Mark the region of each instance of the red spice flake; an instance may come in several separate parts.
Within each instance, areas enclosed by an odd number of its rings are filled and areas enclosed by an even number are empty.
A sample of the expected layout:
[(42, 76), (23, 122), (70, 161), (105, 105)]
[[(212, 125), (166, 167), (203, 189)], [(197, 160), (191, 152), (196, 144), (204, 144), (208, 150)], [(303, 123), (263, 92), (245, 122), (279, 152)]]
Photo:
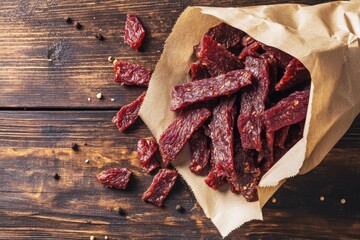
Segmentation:
[(293, 58), (287, 66), (285, 70), (285, 74), (284, 75), (276, 85), (274, 90), (279, 91), (286, 90), (296, 85), (304, 82), (310, 80), (310, 74), (309, 72), (301, 62), (294, 58)]
[(206, 35), (210, 36), (213, 40), (219, 43), (228, 49), (229, 48), (236, 47), (241, 43), (242, 37), (244, 34), (244, 32), (225, 23), (222, 23), (218, 25), (209, 29)]
[(243, 68), (243, 64), (238, 58), (233, 55), (223, 46), (215, 41), (211, 37), (204, 35), (197, 50), (197, 57), (207, 65), (211, 65), (215, 66), (219, 73), (225, 73), (234, 70)]
[(148, 172), (150, 172), (159, 167), (159, 163), (155, 159), (154, 155), (158, 147), (156, 142), (153, 138), (149, 138), (145, 139), (145, 138), (139, 140), (137, 145), (138, 159), (143, 168)]
[(144, 28), (136, 16), (132, 14), (127, 14), (125, 26), (125, 32), (124, 39), (126, 43), (136, 51), (138, 51), (138, 50), (142, 43), (142, 41), (145, 35), (145, 31)]
[(211, 114), (211, 112), (206, 108), (191, 108), (182, 111), (176, 119), (172, 122), (161, 136), (160, 135), (159, 146), (160, 152), (163, 159), (164, 165), (167, 166), (176, 157), (195, 131), (200, 127)]
[(241, 88), (247, 86), (251, 84), (251, 72), (244, 70), (235, 70), (219, 76), (212, 78), (205, 79), (187, 83), (180, 85), (174, 87), (172, 93), (172, 100), (170, 108), (172, 110), (177, 110), (186, 106), (196, 103), (215, 98), (220, 96), (229, 95), (237, 91)]
[(129, 104), (122, 107), (119, 111), (116, 116), (113, 117), (112, 121), (118, 128), (120, 132), (121, 132), (125, 131), (128, 127), (134, 123), (138, 117), (138, 113), (142, 103), (146, 94), (146, 92), (145, 92), (139, 96), (136, 100)]
[(131, 172), (128, 168), (112, 168), (107, 170), (100, 172), (97, 176), (98, 181), (105, 184), (106, 186), (110, 188), (121, 189), (126, 189), (126, 187), (130, 178)]
[(248, 35), (246, 35), (242, 38), (241, 43), (243, 46), (248, 46), (254, 43), (255, 42), (257, 41)]
[(132, 64), (124, 61), (117, 61), (114, 67), (115, 76), (114, 81), (120, 84), (121, 85), (131, 85), (144, 86), (148, 86), (152, 73), (151, 71), (141, 66), (136, 64)]
[(190, 75), (193, 81), (195, 80), (199, 80), (203, 79), (210, 78), (210, 75), (207, 68), (201, 61), (197, 61), (197, 62), (191, 64), (190, 69)]
[(274, 145), (283, 149), (285, 148), (285, 144), (288, 134), (290, 127), (291, 126), (285, 126), (281, 128), (275, 133), (275, 138)]
[(192, 161), (190, 167), (189, 167), (192, 172), (196, 174), (200, 174), (204, 169), (208, 163), (209, 162), (210, 154), (210, 150), (208, 147), (208, 140), (203, 128), (199, 128), (193, 135), (189, 140), (192, 157)]
[(158, 173), (155, 175), (151, 184), (147, 190), (143, 195), (142, 198), (143, 201), (146, 201), (158, 206), (162, 206), (164, 200), (167, 196), (171, 190), (175, 182), (178, 175), (178, 173), (174, 170), (164, 169), (160, 169)]
[(265, 111), (264, 116), (264, 121), (266, 128), (268, 132), (272, 132), (276, 131), (285, 126), (291, 125), (301, 121), (306, 117), (307, 108), (309, 99), (310, 90), (306, 90), (302, 91), (297, 91), (288, 96), (288, 97), (281, 100), (273, 107)]
[(285, 68), (293, 58), (292, 56), (274, 47), (268, 46), (264, 44), (263, 43), (262, 47), (265, 51), (274, 57), (279, 61), (281, 67)]
[(243, 48), (239, 56), (240, 59), (245, 59), (245, 57), (250, 56), (259, 56), (259, 55), (256, 51), (260, 48), (262, 44), (259, 42), (256, 41), (251, 44)]
[(260, 152), (262, 145), (261, 135), (262, 125), (262, 121), (261, 117), (265, 109), (265, 101), (269, 91), (270, 82), (269, 75), (269, 64), (265, 59), (252, 57), (247, 57), (245, 62), (246, 70), (252, 72), (253, 76), (253, 85), (248, 88), (249, 89), (243, 91), (241, 98), (241, 106), (240, 113), (237, 124), (240, 135), (243, 148), (248, 149), (255, 149)]

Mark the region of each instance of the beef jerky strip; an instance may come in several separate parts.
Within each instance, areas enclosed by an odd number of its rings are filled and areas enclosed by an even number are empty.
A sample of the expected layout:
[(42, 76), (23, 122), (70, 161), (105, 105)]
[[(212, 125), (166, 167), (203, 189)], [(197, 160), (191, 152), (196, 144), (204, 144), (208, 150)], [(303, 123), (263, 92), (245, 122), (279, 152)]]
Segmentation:
[(219, 43), (226, 48), (230, 48), (238, 46), (241, 43), (242, 37), (245, 33), (244, 32), (225, 23), (222, 23), (218, 25), (209, 29), (207, 33), (205, 35), (209, 36), (214, 40)]
[(210, 154), (210, 150), (208, 147), (208, 140), (203, 128), (199, 128), (193, 135), (189, 140), (192, 157), (192, 160), (189, 168), (192, 172), (196, 174), (200, 174), (204, 169), (208, 163), (209, 161)]
[(170, 109), (175, 110), (191, 105), (195, 103), (201, 102), (221, 96), (230, 95), (235, 92), (242, 88), (251, 84), (251, 72), (244, 70), (235, 70), (222, 75), (220, 75), (214, 78), (211, 78), (190, 82), (175, 86), (172, 91), (172, 99)]
[(136, 64), (132, 64), (124, 61), (116, 61), (116, 63), (114, 67), (115, 76), (114, 81), (120, 84), (121, 85), (131, 85), (144, 86), (148, 86), (152, 73), (151, 71), (141, 66)]
[(239, 56), (240, 59), (245, 59), (245, 57), (250, 56), (259, 56), (261, 55), (256, 52), (262, 45), (260, 42), (256, 41), (251, 44), (243, 48)]
[(238, 58), (233, 55), (223, 46), (215, 41), (210, 37), (204, 34), (201, 41), (196, 53), (197, 57), (207, 65), (214, 65), (219, 73), (225, 73), (234, 70), (243, 68), (243, 64)]
[(288, 134), (290, 126), (285, 126), (276, 131), (275, 136), (274, 145), (283, 149), (285, 148), (285, 144)]
[(262, 47), (265, 51), (274, 57), (279, 61), (281, 67), (285, 68), (293, 58), (292, 56), (274, 47), (266, 46), (268, 45), (263, 44)]
[(262, 121), (261, 117), (265, 109), (265, 101), (269, 91), (270, 80), (269, 77), (269, 66), (268, 62), (264, 59), (252, 57), (248, 56), (245, 61), (246, 69), (253, 73), (253, 85), (243, 92), (241, 98), (241, 107), (240, 112), (237, 123), (239, 132), (241, 137), (242, 146), (246, 149), (255, 149), (260, 152), (262, 145), (261, 135), (262, 125)]
[(206, 108), (190, 108), (182, 111), (179, 115), (168, 127), (165, 131), (160, 137), (159, 142), (159, 147), (161, 155), (163, 159), (164, 165), (167, 166), (178, 154), (192, 135), (205, 121), (212, 113)]
[(211, 153), (211, 157), (213, 168), (210, 172), (211, 173), (204, 181), (211, 187), (215, 187), (210, 184), (213, 175), (218, 178), (222, 176), (227, 177), (234, 171), (233, 131), (233, 129), (235, 112), (234, 105), (236, 99), (236, 95), (231, 97), (223, 97), (218, 105), (214, 108), (213, 113), (212, 119), (209, 126), (211, 133), (212, 146)]
[(138, 50), (142, 43), (142, 41), (145, 35), (145, 31), (142, 25), (136, 16), (132, 14), (127, 14), (125, 26), (125, 30), (124, 39), (126, 43), (136, 51), (138, 51)]
[(197, 62), (191, 64), (190, 69), (190, 75), (193, 81), (198, 80), (209, 78), (210, 78), (210, 76), (209, 72), (207, 68), (201, 61), (197, 61)]
[(270, 132), (274, 132), (285, 126), (291, 125), (301, 121), (306, 118), (307, 106), (308, 106), (310, 90), (306, 90), (302, 91), (297, 91), (293, 93), (287, 97), (281, 100), (273, 107), (265, 111), (264, 116), (264, 123), (266, 127), (266, 131)]
[(120, 132), (121, 132), (125, 131), (128, 127), (134, 123), (138, 117), (138, 113), (144, 98), (146, 94), (146, 92), (145, 92), (139, 96), (136, 100), (129, 104), (122, 107), (119, 111), (116, 116), (113, 117), (112, 121), (118, 128)]
[(274, 162), (274, 132), (266, 132), (265, 139), (263, 142), (263, 145), (261, 150), (258, 154), (257, 161), (260, 165), (261, 162), (261, 166), (260, 167), (263, 174), (265, 173), (273, 166)]
[(159, 163), (155, 159), (154, 155), (158, 147), (156, 141), (152, 138), (147, 138), (149, 139), (144, 138), (139, 140), (137, 146), (138, 159), (143, 168), (149, 173), (150, 172), (159, 167)]
[(164, 169), (160, 169), (158, 173), (155, 175), (151, 184), (142, 197), (142, 201), (146, 201), (158, 206), (162, 206), (164, 200), (167, 196), (171, 190), (175, 182), (178, 175), (176, 171), (174, 170)]
[(131, 173), (131, 171), (127, 168), (113, 168), (100, 172), (97, 176), (98, 181), (105, 184), (107, 187), (111, 188), (122, 189), (126, 189), (127, 184), (129, 180)]
[(310, 74), (309, 72), (301, 62), (294, 58), (290, 61), (290, 62), (286, 67), (284, 75), (276, 85), (274, 90), (279, 91), (286, 90), (296, 85), (304, 82), (310, 80)]

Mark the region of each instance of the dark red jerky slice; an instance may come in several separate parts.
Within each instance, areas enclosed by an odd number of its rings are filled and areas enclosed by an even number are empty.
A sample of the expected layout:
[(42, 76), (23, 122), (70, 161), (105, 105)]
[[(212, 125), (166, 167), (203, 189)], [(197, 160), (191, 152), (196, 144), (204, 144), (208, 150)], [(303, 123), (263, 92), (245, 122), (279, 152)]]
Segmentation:
[(138, 51), (138, 50), (142, 43), (142, 41), (145, 35), (145, 31), (142, 25), (136, 16), (132, 14), (127, 14), (125, 26), (125, 32), (124, 39), (127, 44), (135, 50)]
[(305, 90), (303, 91), (298, 91), (293, 93), (287, 97), (281, 100), (273, 107), (265, 111), (264, 116), (264, 121), (267, 131), (272, 132), (276, 131), (285, 126), (291, 125), (301, 121), (305, 119), (308, 105), (310, 90)]
[(242, 146), (246, 149), (255, 149), (260, 152), (262, 145), (261, 137), (262, 121), (261, 117), (265, 109), (265, 101), (269, 91), (270, 80), (269, 79), (269, 64), (265, 59), (252, 57), (248, 56), (245, 61), (246, 69), (253, 73), (253, 85), (248, 88), (249, 89), (243, 91), (241, 98), (241, 107), (240, 112), (237, 123), (239, 132), (241, 137)]
[(234, 70), (243, 68), (243, 64), (238, 58), (233, 55), (223, 46), (215, 41), (211, 37), (204, 35), (202, 39), (198, 48), (197, 57), (203, 62), (207, 65), (211, 65), (215, 66), (219, 73), (225, 73)]
[(266, 60), (269, 66), (269, 73), (270, 87), (269, 92), (274, 90), (274, 87), (277, 81), (278, 73), (278, 61), (272, 56), (267, 53), (262, 54), (260, 56)]
[(175, 86), (172, 91), (172, 99), (170, 109), (175, 110), (191, 105), (195, 103), (201, 102), (221, 96), (230, 95), (235, 92), (242, 88), (251, 84), (251, 74), (249, 71), (241, 70), (235, 70), (218, 76), (216, 77), (190, 82), (180, 85)]
[(261, 56), (256, 51), (260, 48), (262, 44), (259, 42), (256, 41), (251, 44), (243, 48), (239, 56), (240, 59), (245, 59), (245, 57), (250, 56)]
[(128, 168), (112, 168), (107, 170), (100, 172), (97, 176), (98, 181), (105, 184), (108, 188), (122, 189), (122, 190), (126, 189), (127, 184), (130, 178), (131, 172)]
[(114, 67), (115, 76), (114, 81), (120, 84), (121, 85), (131, 85), (144, 86), (148, 86), (152, 73), (151, 71), (139, 65), (126, 62), (122, 61), (117, 61)]
[(226, 172), (223, 170), (218, 169), (215, 171), (210, 171), (206, 178), (204, 180), (207, 185), (212, 188), (216, 190), (217, 189), (226, 182)]
[(159, 146), (160, 152), (163, 159), (164, 165), (167, 166), (176, 157), (195, 131), (202, 125), (211, 114), (211, 112), (206, 108), (190, 108), (182, 111), (176, 119), (172, 122), (161, 136), (160, 135)]
[(285, 68), (293, 58), (292, 56), (274, 47), (266, 46), (268, 45), (263, 44), (262, 47), (265, 51), (276, 58), (279, 62), (281, 66), (281, 67)]
[(190, 75), (193, 81), (195, 80), (199, 80), (207, 78), (210, 78), (210, 75), (207, 68), (201, 61), (197, 61), (197, 62), (191, 64), (190, 69)]
[(119, 111), (116, 116), (113, 117), (112, 122), (118, 127), (119, 131), (123, 132), (124, 131), (135, 122), (138, 117), (138, 113), (142, 103), (146, 94), (146, 92), (145, 92), (139, 96), (136, 100), (129, 104), (122, 107)]
[(242, 46), (248, 46), (257, 41), (248, 35), (246, 35), (242, 38), (241, 42)]
[(148, 172), (150, 172), (159, 167), (159, 163), (155, 159), (154, 155), (158, 147), (156, 142), (153, 138), (149, 138), (147, 139), (141, 139), (139, 140), (137, 145), (138, 159), (142, 167)]
[(285, 148), (285, 144), (288, 134), (290, 126), (286, 126), (281, 128), (275, 133), (275, 138), (274, 145), (283, 149)]
[(162, 206), (164, 200), (167, 196), (171, 190), (175, 182), (178, 175), (178, 173), (174, 170), (164, 169), (160, 169), (158, 173), (155, 175), (151, 184), (142, 197), (142, 201), (146, 201), (158, 206)]
[(189, 141), (192, 156), (192, 160), (189, 168), (192, 172), (196, 174), (200, 174), (205, 168), (207, 165), (209, 161), (210, 155), (210, 150), (208, 147), (208, 141), (207, 137), (204, 132), (203, 128), (199, 128), (192, 136)]
[(294, 58), (293, 58), (287, 66), (285, 70), (285, 74), (284, 75), (276, 85), (275, 88), (276, 91), (281, 91), (286, 90), (296, 85), (304, 82), (310, 80), (310, 74), (309, 72), (301, 62)]
[(206, 35), (210, 36), (211, 38), (222, 45), (226, 48), (236, 47), (237, 46), (241, 43), (242, 37), (244, 34), (244, 32), (225, 23), (222, 23), (218, 25), (209, 29)]
[(266, 132), (266, 136), (264, 142), (263, 140), (263, 145), (262, 149), (259, 153), (258, 155), (257, 162), (262, 164), (260, 166), (262, 174), (263, 173), (265, 173), (273, 166), (274, 162), (274, 132)]

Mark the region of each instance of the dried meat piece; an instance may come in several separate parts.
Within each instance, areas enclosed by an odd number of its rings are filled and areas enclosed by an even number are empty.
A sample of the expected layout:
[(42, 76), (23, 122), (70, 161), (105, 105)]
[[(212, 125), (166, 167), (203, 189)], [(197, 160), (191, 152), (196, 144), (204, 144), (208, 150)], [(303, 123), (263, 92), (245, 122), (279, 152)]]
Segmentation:
[(192, 157), (192, 160), (189, 168), (192, 172), (196, 174), (200, 174), (205, 168), (207, 165), (209, 161), (210, 155), (210, 150), (208, 147), (208, 141), (207, 137), (204, 132), (203, 128), (199, 128), (198, 130), (194, 132), (193, 136), (189, 140)]
[(253, 76), (253, 85), (246, 90), (244, 90), (241, 96), (241, 107), (240, 112), (237, 123), (239, 132), (241, 137), (242, 146), (246, 149), (255, 149), (258, 151), (260, 151), (262, 147), (261, 132), (262, 128), (262, 119), (261, 117), (265, 110), (265, 101), (269, 91), (270, 82), (269, 69), (269, 65), (266, 59), (251, 57), (250, 56), (246, 58), (245, 64), (247, 70), (252, 72)]
[(301, 121), (305, 119), (309, 100), (310, 90), (305, 90), (303, 91), (297, 91), (288, 96), (288, 97), (281, 100), (273, 107), (265, 111), (264, 116), (264, 121), (267, 131), (274, 132), (285, 126), (291, 125)]
[(256, 52), (262, 45), (260, 42), (256, 41), (251, 44), (243, 48), (239, 56), (240, 59), (244, 59), (248, 56), (254, 56), (259, 57), (260, 55), (260, 54)]
[(190, 75), (193, 81), (195, 80), (199, 80), (203, 79), (210, 78), (210, 76), (209, 72), (207, 68), (201, 61), (197, 61), (197, 62), (191, 64), (190, 67)]
[(310, 80), (310, 74), (309, 72), (301, 62), (295, 58), (294, 57), (286, 67), (284, 75), (276, 85), (275, 88), (276, 91), (281, 91), (286, 90), (296, 85), (304, 82)]
[(138, 50), (142, 43), (142, 41), (145, 35), (145, 30), (141, 23), (135, 15), (131, 14), (127, 14), (125, 26), (125, 32), (124, 39), (126, 43), (136, 51), (138, 51)]
[(122, 190), (126, 189), (129, 180), (131, 175), (131, 171), (127, 168), (112, 168), (107, 170), (100, 172), (97, 176), (98, 181), (105, 184), (108, 188), (122, 189)]
[(142, 103), (146, 94), (146, 92), (145, 92), (139, 96), (136, 100), (129, 104), (122, 107), (117, 114), (117, 115), (113, 117), (112, 121), (118, 128), (120, 132), (124, 131), (135, 122), (138, 117), (138, 113)]
[(163, 159), (164, 165), (167, 166), (176, 157), (195, 131), (202, 125), (211, 114), (211, 112), (206, 108), (190, 108), (182, 111), (179, 115), (168, 127), (161, 135), (159, 141), (159, 147), (161, 155)]
[(257, 161), (260, 165), (261, 162), (261, 172), (264, 173), (265, 173), (273, 166), (274, 162), (274, 132), (273, 132), (269, 131), (271, 132), (266, 132), (265, 139), (263, 142), (263, 146), (257, 157)]
[(248, 35), (246, 35), (242, 38), (241, 42), (242, 46), (246, 47), (247, 46), (251, 45), (252, 44), (257, 41)]
[(155, 159), (154, 155), (158, 147), (156, 141), (152, 138), (145, 138), (139, 140), (137, 146), (138, 159), (143, 168), (148, 172), (150, 172), (154, 170), (159, 167), (159, 163)]
[(212, 188), (216, 190), (217, 189), (226, 182), (226, 172), (223, 170), (218, 169), (215, 171), (210, 171), (206, 178), (204, 180), (207, 185)]
[(230, 71), (243, 68), (243, 64), (238, 58), (233, 55), (223, 46), (215, 41), (211, 37), (204, 35), (197, 50), (196, 54), (199, 59), (207, 65), (214, 65), (219, 73), (226, 73)]
[(158, 206), (162, 206), (164, 200), (167, 196), (171, 190), (175, 183), (178, 173), (174, 170), (164, 169), (160, 169), (158, 173), (155, 175), (151, 184), (142, 197), (142, 201), (146, 201)]
[(285, 126), (281, 128), (275, 133), (275, 138), (274, 145), (283, 149), (285, 148), (285, 144), (288, 134), (290, 127), (291, 126)]
[(144, 86), (148, 86), (152, 73), (151, 71), (141, 66), (136, 64), (132, 64), (124, 61), (116, 61), (116, 63), (114, 67), (115, 76), (114, 81), (120, 84), (121, 85), (131, 85)]
[(190, 82), (175, 86), (172, 91), (172, 99), (170, 109), (175, 110), (191, 105), (195, 103), (201, 102), (221, 96), (230, 95), (235, 92), (242, 88), (251, 84), (251, 72), (244, 70), (235, 70), (219, 76), (211, 78)]
[(285, 68), (289, 63), (293, 57), (288, 54), (287, 53), (282, 51), (279, 49), (265, 45), (264, 43), (262, 46), (262, 47), (265, 51), (276, 58), (279, 62), (281, 67)]
[(241, 43), (242, 37), (245, 33), (244, 32), (225, 23), (222, 23), (218, 25), (209, 29), (206, 35), (210, 36), (212, 39), (219, 43), (226, 48), (230, 48), (238, 46)]

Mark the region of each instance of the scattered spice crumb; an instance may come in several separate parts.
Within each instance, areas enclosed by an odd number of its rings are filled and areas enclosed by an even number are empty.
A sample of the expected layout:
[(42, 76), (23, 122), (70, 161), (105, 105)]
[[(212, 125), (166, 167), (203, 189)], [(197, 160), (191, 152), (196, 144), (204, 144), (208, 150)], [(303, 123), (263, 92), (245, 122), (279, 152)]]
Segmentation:
[(109, 56), (108, 59), (109, 62), (112, 63), (116, 60), (115, 59), (113, 56)]
[(320, 201), (324, 201), (326, 199), (322, 196), (320, 196)]
[(113, 102), (116, 100), (113, 98), (109, 99)]
[(272, 198), (272, 201), (271, 199), (272, 203), (276, 203), (277, 199), (276, 198)]
[(82, 24), (81, 24), (78, 22), (74, 22), (74, 25), (76, 29), (81, 30), (83, 28)]
[(95, 240), (95, 237), (94, 236), (90, 236), (90, 240)]
[(79, 147), (77, 143), (72, 143), (71, 146), (72, 150), (77, 151), (78, 151)]
[(91, 100), (91, 98), (88, 98), (87, 101), (90, 102)]
[(93, 222), (89, 220), (85, 220), (85, 223), (90, 224)]
[(87, 143), (85, 141), (84, 146), (87, 146)]
[(60, 178), (60, 177), (56, 172), (53, 176), (53, 177), (55, 180), (59, 180)]
[(70, 17), (66, 17), (65, 20), (67, 24), (72, 24), (73, 22), (73, 21)]
[(88, 164), (90, 161), (89, 159), (86, 159), (85, 162), (86, 163)]
[(346, 203), (346, 199), (344, 198), (343, 197), (340, 201), (341, 204), (345, 204)]
[(100, 41), (104, 41), (105, 39), (105, 38), (102, 34), (98, 33), (95, 35), (96, 36), (94, 37)]
[(96, 18), (97, 17), (93, 17), (94, 21)]
[(126, 214), (125, 210), (120, 207), (119, 207), (117, 211), (118, 215), (122, 216), (126, 216)]
[(179, 204), (177, 205), (176, 206), (176, 210), (181, 213), (184, 213), (185, 211), (185, 209)]
[(101, 98), (103, 97), (101, 93), (97, 93), (96, 97), (99, 99), (103, 99)]
[(104, 239), (107, 240), (109, 238), (106, 236), (104, 236)]

